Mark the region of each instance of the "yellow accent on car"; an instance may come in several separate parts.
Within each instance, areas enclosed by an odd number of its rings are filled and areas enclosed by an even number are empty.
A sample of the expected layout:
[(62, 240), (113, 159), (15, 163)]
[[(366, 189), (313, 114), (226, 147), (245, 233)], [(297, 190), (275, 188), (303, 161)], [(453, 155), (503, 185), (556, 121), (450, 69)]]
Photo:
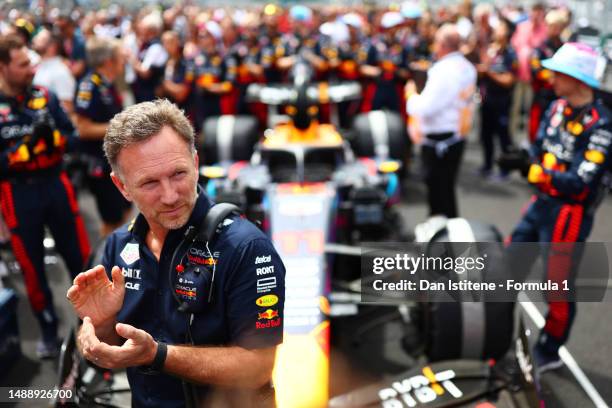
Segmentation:
[(296, 128), (291, 124), (284, 124), (276, 126), (267, 136), (263, 142), (263, 146), (268, 148), (283, 147), (289, 144), (300, 144), (312, 146), (329, 147), (338, 146), (342, 146), (342, 138), (333, 125), (327, 124), (323, 124), (313, 121), (308, 129), (302, 130)]
[(201, 171), (202, 176), (211, 179), (221, 178), (226, 176), (226, 172), (224, 168), (219, 166), (204, 166), (205, 167), (202, 167), (200, 173)]
[(378, 166), (378, 170), (382, 173), (393, 173), (399, 170), (400, 166), (399, 162), (394, 160), (387, 160), (389, 161), (384, 161), (379, 164)]

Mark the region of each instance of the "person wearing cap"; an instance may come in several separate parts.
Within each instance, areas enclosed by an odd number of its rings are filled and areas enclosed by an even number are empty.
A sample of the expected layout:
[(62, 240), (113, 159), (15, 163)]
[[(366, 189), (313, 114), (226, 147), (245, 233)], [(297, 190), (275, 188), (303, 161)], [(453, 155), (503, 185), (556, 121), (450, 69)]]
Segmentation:
[(136, 75), (132, 86), (132, 90), (136, 103), (155, 99), (155, 91), (162, 81), (164, 73), (164, 68), (168, 58), (168, 54), (160, 42), (160, 38), (163, 27), (163, 21), (161, 17), (158, 13), (150, 13), (143, 17), (138, 24), (138, 33), (139, 48), (138, 53), (130, 56), (130, 64)]
[(28, 55), (30, 59), (30, 63), (32, 67), (36, 68), (41, 61), (41, 57), (36, 51), (32, 49), (32, 42), (34, 34), (36, 27), (28, 20), (24, 18), (19, 18), (15, 20), (14, 24), (10, 25), (4, 32), (0, 31), (6, 35), (15, 34), (21, 38), (23, 42), (28, 48)]
[(401, 4), (400, 11), (401, 14), (404, 18), (404, 28), (401, 41), (404, 47), (407, 47), (409, 51), (422, 50), (421, 46), (425, 44), (419, 32), (420, 21), (422, 16), (422, 12), (421, 7), (416, 3), (411, 1), (407, 1)]
[(561, 35), (566, 23), (566, 14), (557, 8), (548, 12), (546, 16), (547, 34), (547, 38), (543, 44), (535, 49), (531, 59), (532, 85), (534, 96), (530, 110), (528, 135), (530, 143), (535, 140), (542, 116), (544, 112), (552, 102), (556, 99), (552, 84), (552, 76), (550, 71), (542, 67), (541, 61), (552, 57), (556, 51), (560, 48), (563, 43)]
[[(612, 117), (610, 112), (595, 95), (594, 90), (600, 85), (595, 76), (598, 56), (590, 47), (579, 43), (565, 43), (550, 59), (542, 60), (542, 66), (554, 72), (553, 87), (558, 98), (550, 107), (544, 116), (535, 141), (530, 148), (531, 165), (528, 174), (528, 182), (535, 186), (536, 191), (525, 213), (511, 235), (510, 250), (515, 242), (530, 242), (573, 243), (586, 241), (593, 225), (595, 211), (605, 191), (603, 180), (610, 167), (612, 152)], [(558, 353), (559, 347), (567, 341), (576, 311), (576, 303), (562, 298), (550, 301), (546, 322), (535, 347), (534, 354), (536, 365), (541, 372), (563, 366)], [(579, 250), (576, 246), (576, 252), (550, 251), (544, 262), (546, 278), (559, 282), (568, 278), (572, 289), (575, 276), (575, 266), (579, 259)]]
[[(336, 23), (344, 24), (349, 34), (346, 39), (337, 43), (333, 49), (333, 55), (328, 55), (330, 66), (333, 70), (333, 74), (339, 81), (358, 81), (363, 83), (360, 68), (366, 63), (368, 50), (366, 38), (363, 36), (362, 32), (364, 25), (362, 17), (355, 13), (349, 13), (340, 17)], [(353, 118), (358, 111), (361, 101), (346, 101), (338, 104), (338, 114), (341, 128), (349, 128)]]
[(268, 83), (281, 83), (283, 74), (277, 65), (277, 61), (285, 54), (282, 36), (279, 30), (279, 16), (281, 9), (277, 6), (273, 4), (267, 4), (262, 11), (260, 18), (262, 22), (260, 34), (261, 56), (261, 61), (264, 71), (265, 81)]
[(222, 34), (220, 26), (215, 21), (207, 21), (198, 28), (198, 38), (199, 54), (195, 56), (189, 70), (188, 75), (193, 78), (194, 86), (192, 102), (193, 106), (195, 126), (197, 131), (201, 130), (205, 120), (214, 116), (218, 116), (223, 113), (222, 104), (222, 96), (228, 94), (232, 91), (235, 71), (230, 71), (226, 60), (223, 56), (221, 50), (221, 40)]
[(437, 60), (428, 72), (427, 82), (422, 92), (417, 95), (415, 81), (409, 81), (406, 86), (407, 112), (410, 117), (409, 133), (414, 144), (422, 146), (421, 152), (424, 168), (425, 179), (428, 189), (429, 216), (445, 216), (449, 218), (458, 217), (458, 212), (455, 191), (455, 185), (467, 134), (471, 125), (472, 101), (476, 85), (476, 69), (459, 51), (461, 40), (455, 25), (445, 24), (437, 32), (434, 43), (434, 53)]
[(408, 53), (397, 38), (397, 34), (405, 20), (399, 12), (388, 11), (383, 14), (380, 21), (380, 25), (383, 31), (381, 35), (373, 38), (368, 48), (367, 62), (361, 68), (361, 74), (368, 79), (363, 98), (362, 111), (367, 112), (372, 110), (387, 109), (405, 115), (403, 107), (403, 85), (409, 76), (408, 69)]
[(278, 68), (285, 72), (292, 68), (299, 58), (303, 58), (312, 65), (317, 75), (320, 75), (328, 69), (328, 65), (322, 53), (321, 42), (320, 38), (313, 26), (313, 13), (311, 9), (302, 5), (296, 5), (290, 9), (290, 15), (292, 27), (292, 32), (286, 35), (283, 40), (284, 55), (278, 59), (277, 64)]

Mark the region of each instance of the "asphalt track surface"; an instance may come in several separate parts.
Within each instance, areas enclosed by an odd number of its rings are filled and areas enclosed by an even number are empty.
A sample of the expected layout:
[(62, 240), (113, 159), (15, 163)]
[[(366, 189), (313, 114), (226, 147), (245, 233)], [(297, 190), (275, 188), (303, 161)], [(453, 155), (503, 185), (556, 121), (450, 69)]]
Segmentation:
[[(504, 235), (508, 235), (519, 219), (521, 207), (527, 202), (533, 190), (516, 173), (507, 181), (502, 183), (484, 180), (475, 174), (480, 164), (480, 147), (472, 140), (467, 147), (459, 179), (459, 196), (460, 214), (469, 219), (494, 223)], [(575, 324), (568, 346), (570, 352), (606, 403), (612, 406), (612, 350), (609, 346), (612, 335), (612, 301), (596, 303), (579, 303)], [(343, 391), (358, 384), (365, 384), (381, 372), (368, 373), (368, 369), (355, 370), (356, 367), (376, 367), (389, 373), (402, 371), (415, 362), (404, 353), (399, 345), (399, 340), (402, 336), (402, 328), (397, 319), (385, 319), (384, 314), (372, 312), (372, 316), (365, 316), (357, 324), (362, 327), (374, 319), (392, 320), (371, 331), (364, 333), (353, 345), (353, 353), (343, 353), (331, 367), (358, 373), (359, 379), (350, 384), (340, 379), (333, 379), (332, 391)], [(39, 333), (28, 304), (21, 278), (18, 274), (11, 274), (8, 284), (16, 289), (20, 298), (18, 310), (23, 356), (8, 372), (0, 369), (0, 386), (35, 386), (39, 388), (52, 388), (56, 383), (56, 364), (50, 361), (38, 362), (34, 352)], [(589, 407), (594, 405), (569, 370), (564, 367), (543, 377), (544, 396), (548, 407)], [(400, 208), (404, 221), (404, 228), (410, 230), (427, 216), (424, 187), (418, 180), (418, 160), (412, 166), (412, 174), (404, 186), (404, 198)], [(60, 331), (63, 336), (76, 320), (64, 295), (70, 282), (62, 262), (48, 264), (47, 275), (52, 286), (61, 323)], [(604, 200), (598, 212), (590, 241), (601, 242), (612, 242), (612, 194)], [(88, 192), (84, 191), (79, 196), (80, 205), (93, 243), (97, 241), (97, 218), (94, 201)], [(39, 403), (23, 403), (18, 406), (43, 406)], [(544, 305), (538, 304), (540, 311), (545, 312)], [(530, 327), (535, 330), (533, 323), (526, 319)]]

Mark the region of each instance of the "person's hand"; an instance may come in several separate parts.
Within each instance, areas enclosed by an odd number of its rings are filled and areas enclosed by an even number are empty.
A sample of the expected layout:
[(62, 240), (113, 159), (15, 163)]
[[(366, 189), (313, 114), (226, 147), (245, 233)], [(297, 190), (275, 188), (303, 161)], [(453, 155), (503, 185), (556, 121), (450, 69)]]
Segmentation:
[(410, 98), (413, 95), (417, 94), (417, 88), (416, 84), (413, 79), (406, 82), (404, 89), (406, 100)]
[(531, 164), (528, 174), (527, 178), (529, 183), (534, 184), (538, 184), (547, 183), (551, 180), (551, 175), (544, 170), (541, 165), (537, 164)]
[(489, 71), (490, 67), (489, 64), (483, 63), (476, 65), (477, 73), (481, 76), (486, 75)]
[(125, 291), (125, 287), (124, 278), (120, 268), (116, 266), (112, 268), (112, 282), (108, 279), (105, 269), (101, 264), (100, 265), (81, 273), (74, 279), (73, 286), (70, 287), (67, 293), (67, 297), (72, 304), (78, 316), (82, 319), (87, 315), (91, 320), (93, 325), (97, 327), (114, 323), (117, 314), (122, 307)]
[(79, 335), (78, 343), (82, 345), (82, 352), (84, 357), (98, 366), (109, 369), (117, 369), (152, 364), (157, 351), (157, 343), (150, 334), (143, 330), (138, 329), (130, 325), (119, 323), (115, 324), (115, 329), (118, 335), (126, 339), (122, 346), (112, 346), (101, 341), (96, 335), (95, 327), (90, 317), (85, 317)]

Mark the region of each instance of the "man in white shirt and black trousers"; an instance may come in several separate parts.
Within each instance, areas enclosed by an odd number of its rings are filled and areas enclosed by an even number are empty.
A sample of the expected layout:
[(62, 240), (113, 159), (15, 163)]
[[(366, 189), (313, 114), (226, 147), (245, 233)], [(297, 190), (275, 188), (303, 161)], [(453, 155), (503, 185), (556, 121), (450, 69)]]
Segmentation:
[(458, 213), (455, 195), (455, 184), (464, 147), (464, 139), (471, 127), (473, 106), (472, 100), (476, 87), (477, 74), (474, 67), (459, 50), (461, 38), (455, 25), (445, 23), (436, 34), (433, 46), (436, 62), (429, 70), (425, 86), (421, 94), (417, 94), (415, 82), (409, 81), (406, 85), (407, 112), (409, 116), (409, 133), (414, 144), (423, 146), (421, 151), (425, 173), (425, 179), (428, 189), (428, 200), (431, 216), (442, 215), (451, 218), (457, 217)]

